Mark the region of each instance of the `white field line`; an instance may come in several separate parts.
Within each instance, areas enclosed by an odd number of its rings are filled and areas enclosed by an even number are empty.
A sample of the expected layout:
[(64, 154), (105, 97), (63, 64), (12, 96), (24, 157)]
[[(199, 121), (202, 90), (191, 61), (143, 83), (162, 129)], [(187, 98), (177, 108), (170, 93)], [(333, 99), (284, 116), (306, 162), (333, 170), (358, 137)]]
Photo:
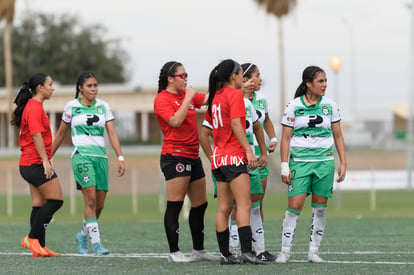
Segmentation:
[[(167, 258), (168, 253), (111, 253), (107, 255), (103, 255), (91, 254), (84, 255), (75, 253), (63, 253), (62, 256), (65, 257), (80, 257), (115, 258)], [(414, 261), (412, 262), (386, 261), (363, 261), (359, 260), (353, 261), (337, 261), (327, 261), (324, 263), (333, 264), (366, 264), (389, 265), (414, 265)], [(414, 252), (400, 251), (402, 252), (394, 251), (390, 252), (382, 251), (353, 251), (351, 252), (320, 252), (320, 254), (329, 255), (360, 255), (377, 254), (375, 255), (384, 254), (414, 254)], [(0, 255), (9, 256), (31, 256), (31, 253), (25, 252), (20, 253), (14, 252), (0, 252)], [(291, 263), (307, 263), (307, 260), (290, 260)], [(307, 254), (307, 252), (294, 252), (293, 254)], [(188, 253), (187, 256), (191, 256)]]

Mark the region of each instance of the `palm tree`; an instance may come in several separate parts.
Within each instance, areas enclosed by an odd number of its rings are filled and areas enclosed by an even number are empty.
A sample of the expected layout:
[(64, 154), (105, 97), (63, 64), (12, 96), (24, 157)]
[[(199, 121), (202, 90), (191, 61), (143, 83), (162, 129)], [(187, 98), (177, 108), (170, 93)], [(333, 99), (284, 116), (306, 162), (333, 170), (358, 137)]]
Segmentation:
[(288, 14), (296, 4), (296, 0), (255, 0), (259, 6), (265, 6), (267, 13), (271, 14), (277, 17), (278, 21), (279, 41), (279, 49), (280, 83), (280, 93), (279, 91), (280, 99), (280, 117), (284, 111), (285, 101), (285, 79), (284, 56), (284, 37), (283, 32), (282, 17)]
[[(11, 121), (12, 117), (13, 84), (12, 81), (12, 60), (11, 45), (10, 26), (12, 23), (14, 16), (15, 0), (1, 0), (0, 5), (0, 22), (4, 17), (6, 22), (4, 28), (4, 56), (5, 62), (6, 82), (8, 102), (8, 121)], [(10, 123), (8, 126), (8, 149), (14, 147), (14, 130)]]

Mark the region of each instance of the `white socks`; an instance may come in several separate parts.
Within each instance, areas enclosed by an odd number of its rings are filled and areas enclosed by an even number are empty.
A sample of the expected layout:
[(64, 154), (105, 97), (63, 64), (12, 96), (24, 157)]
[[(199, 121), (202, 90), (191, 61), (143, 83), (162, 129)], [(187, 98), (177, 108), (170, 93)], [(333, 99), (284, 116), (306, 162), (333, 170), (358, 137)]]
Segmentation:
[(324, 233), (326, 222), (326, 206), (324, 207), (313, 207), (312, 210), (312, 221), (310, 237), (310, 247), (319, 247)]
[(86, 228), (88, 231), (89, 236), (91, 239), (91, 244), (100, 243), (100, 235), (98, 227), (98, 223), (96, 222), (92, 222), (94, 223), (88, 223), (86, 224)]
[(252, 247), (256, 254), (257, 255), (265, 251), (265, 243), (263, 225), (260, 213), (260, 201), (257, 201), (252, 203), (252, 207), (250, 211), (250, 224), (252, 232)]
[[(299, 214), (292, 213), (291, 211), (287, 210), (286, 209), (285, 215), (282, 226), (282, 247), (291, 247), (293, 243), (294, 237), (297, 221), (299, 217)], [(300, 213), (300, 211), (297, 212)]]

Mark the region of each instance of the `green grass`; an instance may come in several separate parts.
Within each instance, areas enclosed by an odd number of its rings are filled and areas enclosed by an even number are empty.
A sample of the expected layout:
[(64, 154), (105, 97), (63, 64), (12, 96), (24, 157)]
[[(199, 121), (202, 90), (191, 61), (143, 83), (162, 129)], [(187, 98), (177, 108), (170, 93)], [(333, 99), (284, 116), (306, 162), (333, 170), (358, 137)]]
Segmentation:
[[(76, 251), (74, 236), (79, 229), (82, 216), (82, 198), (77, 196), (77, 214), (71, 216), (69, 199), (65, 198), (65, 205), (55, 216), (55, 221), (48, 226), (47, 241), (49, 248), (66, 254), (59, 258), (33, 258), (18, 244), (28, 231), (28, 220), (30, 209), (30, 196), (16, 196), (13, 203), (14, 213), (13, 217), (6, 217), (6, 198), (0, 195), (0, 274), (91, 274), (95, 273), (106, 274), (246, 274), (408, 274), (414, 273), (414, 242), (412, 237), (414, 220), (412, 196), (414, 192), (400, 191), (385, 191), (376, 193), (376, 210), (370, 210), (370, 192), (342, 192), (341, 197), (341, 209), (337, 209), (335, 197), (329, 202), (327, 228), (321, 248), (321, 256), (329, 262), (322, 264), (310, 264), (305, 262), (308, 245), (310, 218), (309, 199), (299, 220), (290, 264), (272, 264), (261, 266), (244, 265), (230, 266), (221, 266), (217, 263), (209, 262), (199, 262), (183, 264), (168, 263), (165, 255), (169, 251), (162, 223), (163, 211), (160, 211), (158, 195), (138, 196), (138, 213), (133, 216), (130, 196), (109, 195), (100, 223), (103, 244), (112, 251), (109, 257), (80, 257), (75, 255)], [(266, 194), (265, 209), (266, 246), (269, 251), (277, 253), (279, 249), (281, 224), (287, 201), (285, 194), (279, 193)], [(214, 222), (217, 201), (210, 199), (206, 216), (205, 247), (214, 252), (218, 251), (215, 235)], [(191, 251), (191, 239), (188, 223), (181, 218), (180, 248), (185, 254)], [(141, 253), (155, 253), (160, 254), (150, 257)]]

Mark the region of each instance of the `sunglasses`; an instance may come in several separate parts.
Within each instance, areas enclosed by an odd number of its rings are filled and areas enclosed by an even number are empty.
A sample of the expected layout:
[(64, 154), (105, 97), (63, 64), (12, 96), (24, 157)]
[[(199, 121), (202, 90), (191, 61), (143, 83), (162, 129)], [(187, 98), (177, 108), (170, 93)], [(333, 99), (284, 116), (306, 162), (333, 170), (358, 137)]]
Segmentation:
[(187, 80), (188, 78), (188, 74), (187, 73), (184, 73), (180, 74), (176, 74), (172, 76), (177, 77), (178, 77), (184, 80)]

